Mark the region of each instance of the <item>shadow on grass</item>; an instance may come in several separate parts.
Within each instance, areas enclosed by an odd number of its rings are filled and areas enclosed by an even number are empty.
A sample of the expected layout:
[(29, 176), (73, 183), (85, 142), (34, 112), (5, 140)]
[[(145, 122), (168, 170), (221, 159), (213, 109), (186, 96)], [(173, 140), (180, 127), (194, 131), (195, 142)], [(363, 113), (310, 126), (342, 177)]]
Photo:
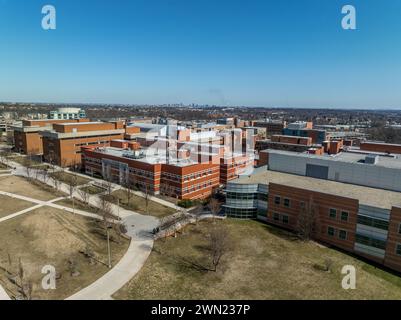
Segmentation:
[(268, 225), (265, 225), (264, 228), (267, 231), (272, 234), (285, 240), (297, 242), (299, 242), (301, 241), (297, 235), (292, 232), (285, 229), (280, 228), (280, 227)]

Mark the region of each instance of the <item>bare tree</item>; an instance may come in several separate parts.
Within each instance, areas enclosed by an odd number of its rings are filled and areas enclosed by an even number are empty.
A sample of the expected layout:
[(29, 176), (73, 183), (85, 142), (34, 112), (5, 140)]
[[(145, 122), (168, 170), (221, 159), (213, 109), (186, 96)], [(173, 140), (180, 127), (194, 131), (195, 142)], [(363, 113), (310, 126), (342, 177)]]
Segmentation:
[(81, 188), (76, 188), (77, 192), (81, 199), (85, 204), (89, 204), (90, 197), (90, 193), (86, 192), (85, 190)]
[(227, 253), (231, 248), (231, 242), (229, 232), (227, 228), (222, 224), (217, 224), (212, 227), (208, 236), (209, 250), (212, 267), (213, 268), (209, 270), (216, 272), (219, 265), (223, 256), (227, 254)]
[(103, 197), (99, 197), (98, 206), (100, 215), (102, 216), (102, 220), (105, 226), (109, 227), (109, 218), (113, 218), (114, 216), (114, 212), (112, 204)]
[(131, 181), (129, 177), (128, 176), (123, 184), (123, 188), (124, 186), (127, 200), (127, 205), (129, 205), (131, 199), (133, 194), (134, 188), (135, 190), (135, 185), (132, 180)]
[(318, 206), (314, 203), (313, 196), (311, 196), (308, 203), (304, 203), (300, 208), (300, 212), (297, 223), (297, 231), (298, 237), (304, 241), (310, 240), (313, 236), (313, 235), (317, 233), (318, 229)]
[(140, 186), (140, 190), (145, 201), (145, 204), (146, 214), (148, 214), (148, 208), (150, 200), (151, 194), (151, 188), (149, 184), (145, 182), (146, 183), (141, 184)]
[(215, 198), (212, 197), (209, 202), (209, 207), (211, 212), (214, 218), (220, 211), (221, 207), (221, 206), (220, 202)]
[(107, 192), (108, 195), (110, 196), (112, 192), (113, 181), (113, 177), (111, 172), (111, 168), (110, 167), (106, 167), (106, 169), (103, 175), (103, 178), (105, 181)]
[(27, 157), (23, 160), (22, 164), (25, 170), (26, 175), (28, 179), (31, 179), (32, 174), (34, 169), (33, 167), (33, 163), (31, 159)]

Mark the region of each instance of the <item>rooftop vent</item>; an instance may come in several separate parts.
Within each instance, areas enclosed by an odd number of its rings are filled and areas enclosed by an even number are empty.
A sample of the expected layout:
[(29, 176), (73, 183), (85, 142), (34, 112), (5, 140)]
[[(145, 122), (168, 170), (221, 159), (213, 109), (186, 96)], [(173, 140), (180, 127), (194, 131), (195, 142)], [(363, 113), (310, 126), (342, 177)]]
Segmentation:
[(379, 159), (379, 156), (378, 155), (370, 154), (365, 157), (365, 163), (368, 164), (373, 164), (373, 165), (378, 163)]

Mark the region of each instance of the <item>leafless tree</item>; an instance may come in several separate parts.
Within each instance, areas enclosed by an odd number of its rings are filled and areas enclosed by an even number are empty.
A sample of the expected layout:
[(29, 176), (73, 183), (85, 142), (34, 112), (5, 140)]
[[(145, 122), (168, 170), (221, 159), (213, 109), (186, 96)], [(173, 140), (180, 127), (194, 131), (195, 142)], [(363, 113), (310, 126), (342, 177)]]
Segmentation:
[(31, 159), (27, 157), (23, 159), (23, 165), (26, 175), (28, 179), (31, 179), (32, 174), (34, 169), (33, 167), (33, 163)]
[(123, 186), (125, 189), (126, 196), (127, 200), (127, 204), (128, 206), (132, 197), (133, 192), (135, 188), (135, 185), (132, 180), (128, 177), (127, 178), (123, 184)]
[(297, 223), (297, 232), (298, 236), (301, 240), (306, 241), (310, 240), (318, 231), (318, 225), (319, 227), (318, 220), (319, 222), (318, 215), (318, 208), (314, 201), (312, 195), (308, 202), (303, 204), (300, 209), (300, 212)]
[(149, 184), (145, 182), (146, 183), (141, 184), (140, 187), (140, 191), (145, 201), (145, 204), (146, 214), (148, 214), (148, 208), (150, 200), (151, 194), (151, 188)]
[(91, 196), (90, 193), (86, 192), (83, 188), (76, 188), (77, 192), (81, 199), (85, 204), (89, 204), (90, 196)]
[(221, 207), (221, 206), (220, 202), (215, 198), (212, 197), (209, 202), (209, 207), (211, 212), (214, 218), (220, 211)]
[(113, 181), (113, 177), (111, 172), (111, 168), (109, 167), (107, 167), (104, 173), (103, 178), (105, 181), (107, 192), (108, 196), (110, 196), (112, 192)]
[(208, 236), (209, 248), (210, 258), (212, 267), (213, 268), (209, 270), (216, 272), (219, 265), (223, 256), (227, 254), (227, 253), (231, 248), (231, 244), (230, 235), (228, 229), (222, 224), (217, 224), (212, 227), (210, 231)]
[(102, 220), (105, 226), (109, 227), (109, 219), (114, 217), (114, 213), (113, 206), (110, 202), (105, 199), (105, 197), (99, 197), (98, 206), (100, 215), (102, 216)]

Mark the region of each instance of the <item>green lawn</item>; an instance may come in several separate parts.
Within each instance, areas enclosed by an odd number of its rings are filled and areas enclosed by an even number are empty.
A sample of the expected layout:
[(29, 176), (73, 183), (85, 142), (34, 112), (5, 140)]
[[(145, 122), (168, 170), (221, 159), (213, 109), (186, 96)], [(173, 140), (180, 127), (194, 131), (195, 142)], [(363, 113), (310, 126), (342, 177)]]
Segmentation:
[[(313, 242), (301, 242), (290, 233), (259, 222), (226, 219), (228, 220), (215, 222), (223, 224), (228, 228), (233, 249), (223, 259), (216, 272), (199, 270), (193, 267), (193, 263), (205, 266), (209, 264), (208, 249), (206, 237), (214, 222), (206, 221), (186, 227), (178, 237), (155, 241), (154, 249), (143, 268), (128, 284), (115, 294), (115, 299), (278, 299), (401, 299), (401, 282), (399, 277), (369, 265), (362, 261), (333, 249), (327, 248)], [(353, 265), (356, 269), (356, 290), (344, 290), (341, 286), (342, 275), (341, 270), (344, 265)], [(318, 266), (322, 266), (327, 258), (332, 261), (331, 272), (322, 271)]]
[(170, 215), (176, 212), (176, 210), (162, 205), (153, 201), (149, 200), (148, 207), (148, 211), (146, 211), (146, 203), (144, 197), (137, 196), (132, 194), (129, 203), (128, 203), (127, 199), (127, 195), (125, 191), (121, 190), (116, 190), (110, 196), (106, 194), (105, 198), (109, 201), (116, 204), (118, 199), (120, 199), (120, 205), (126, 209), (131, 210), (138, 212), (142, 214), (146, 214), (151, 215), (157, 217), (162, 217)]

